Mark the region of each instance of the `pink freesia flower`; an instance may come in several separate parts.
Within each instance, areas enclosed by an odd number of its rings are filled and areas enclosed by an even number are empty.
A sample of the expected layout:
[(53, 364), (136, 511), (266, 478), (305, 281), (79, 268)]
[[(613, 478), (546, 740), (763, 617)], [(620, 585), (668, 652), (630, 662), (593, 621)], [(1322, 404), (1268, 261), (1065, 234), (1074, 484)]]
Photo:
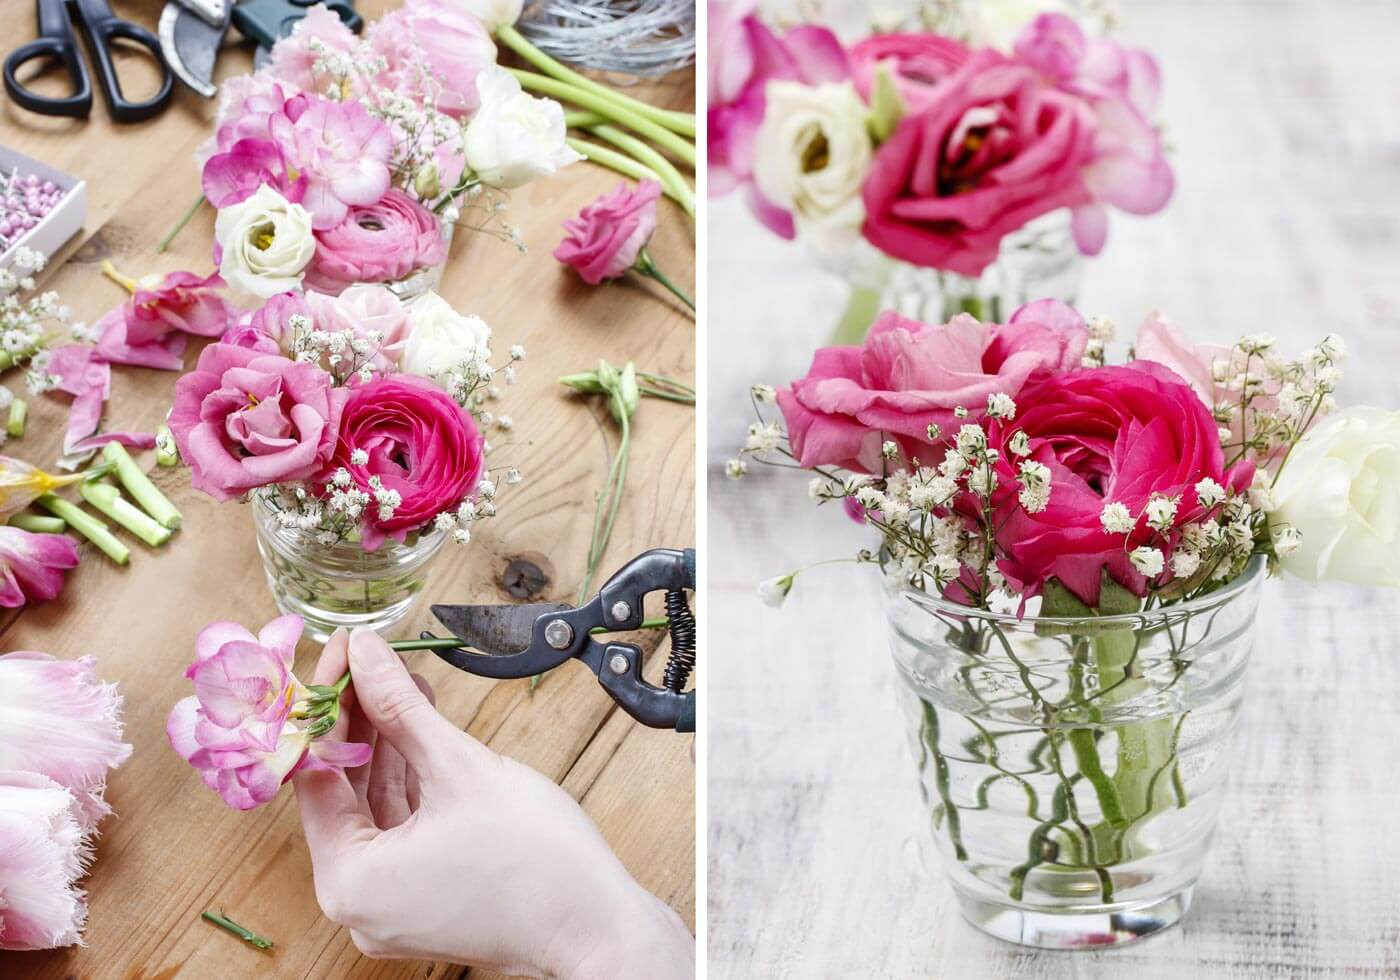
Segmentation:
[(321, 56), (313, 49), (313, 42), (335, 54), (348, 55), (359, 42), (354, 33), (340, 20), (339, 16), (323, 5), (319, 4), (308, 8), (302, 18), (295, 23), (290, 34), (282, 38), (273, 46), (266, 71), (268, 76), (297, 90), (312, 92), (322, 91), (331, 79), (316, 72), (315, 64)]
[(251, 196), (264, 184), (270, 185), (291, 203), (300, 203), (306, 195), (308, 176), (299, 172), (295, 175), (279, 144), (269, 139), (246, 138), (233, 143), (228, 149), (211, 156), (203, 166), (201, 179), (204, 195), (214, 207), (221, 208), (241, 202)]
[(388, 126), (371, 116), (360, 102), (334, 102), (318, 97), (302, 96), (288, 102), (283, 114), (270, 117), (270, 129), (286, 160), (308, 181), (301, 203), (313, 216), (313, 227), (319, 230), (332, 228), (344, 221), (351, 205), (370, 205), (380, 199), (390, 187), (389, 161), (394, 141)]
[(877, 70), (882, 67), (889, 71), (906, 114), (919, 112), (928, 107), (938, 90), (938, 86), (956, 71), (971, 55), (971, 50), (952, 38), (930, 33), (876, 34), (854, 45), (850, 52), (852, 80), (863, 99), (869, 102), (874, 89)]
[[(475, 80), (479, 72), (496, 63), (496, 48), (486, 27), (463, 7), (434, 0), (418, 0), (389, 12), (368, 27), (367, 38), (374, 53), (386, 59), (389, 68), (375, 77), (377, 83), (415, 99), (431, 95), (438, 110), (457, 117), (470, 115), (481, 104)], [(425, 72), (434, 84), (425, 87)]]
[(371, 745), (320, 740), (293, 722), (296, 709), (313, 695), (290, 671), (304, 623), (299, 616), (289, 615), (271, 621), (255, 636), (235, 622), (215, 622), (201, 631), (196, 640), (196, 660), (186, 673), (195, 683), (196, 694), (178, 702), (167, 720), (167, 735), (174, 750), (200, 772), (204, 783), (234, 809), (248, 810), (271, 800), (285, 781), (298, 770), (362, 766), (372, 755)]
[(216, 273), (204, 278), (188, 272), (174, 272), (150, 287), (139, 285), (128, 300), (98, 321), (97, 358), (104, 361), (178, 371), (183, 368), (182, 356), (187, 335), (217, 337), (226, 330), (236, 311), (221, 295), (223, 281)]
[(86, 897), (78, 885), (92, 856), (90, 836), (85, 830), (80, 805), (67, 789), (38, 772), (0, 771), (0, 950), (42, 950), (80, 944), (87, 915)]
[(197, 149), (196, 158), (202, 168), (214, 154), (227, 151), (241, 140), (270, 141), (269, 120), (272, 115), (282, 113), (285, 102), (299, 91), (289, 85), (280, 83), (267, 72), (254, 73), (233, 76), (222, 81), (219, 87), (219, 98), (214, 135)]
[[(1015, 397), (1030, 380), (1078, 367), (1088, 339), (1088, 330), (1075, 312), (1058, 301), (1042, 301), (1019, 309), (1007, 325), (984, 324), (963, 313), (944, 325), (926, 325), (889, 311), (879, 316), (862, 347), (834, 347), (817, 351), (807, 376), (778, 392), (778, 402), (786, 421), (792, 447), (803, 466), (834, 465), (864, 472), (880, 472), (880, 444), (887, 438), (904, 442), (907, 454), (930, 457), (928, 426), (935, 423), (949, 434), (965, 421), (977, 421), (985, 412), (989, 395), (1001, 393)], [(968, 408), (968, 419), (957, 419), (955, 409)]]
[(0, 607), (17, 608), (29, 602), (47, 601), (56, 597), (62, 591), (66, 571), (76, 567), (79, 559), (76, 544), (67, 535), (33, 533), (14, 527), (0, 526)]
[(346, 389), (332, 387), (330, 376), (317, 366), (218, 342), (203, 349), (195, 369), (178, 380), (169, 424), (183, 458), (191, 467), (193, 486), (224, 502), (252, 489), (271, 483), (309, 478), (321, 469), (333, 451)]
[(591, 285), (623, 275), (631, 269), (656, 228), (656, 205), (661, 193), (661, 185), (655, 181), (640, 181), (633, 190), (625, 183), (584, 207), (577, 216), (563, 222), (567, 234), (553, 254), (557, 260), (574, 268), (583, 280)]
[(74, 396), (64, 440), (64, 455), (59, 464), (66, 468), (75, 468), (101, 446), (111, 441), (138, 448), (151, 448), (155, 442), (153, 433), (113, 432), (98, 434), (105, 402), (110, 395), (111, 375), (110, 365), (98, 355), (95, 346), (73, 344), (50, 350), (43, 369), (47, 374), (57, 379), (50, 390)]
[(708, 145), (707, 152), (710, 194), (721, 195), (748, 184), (751, 207), (759, 218), (775, 232), (792, 238), (792, 217), (763, 198), (752, 185), (753, 143), (764, 116), (766, 83), (774, 79), (798, 81), (811, 85), (845, 80), (851, 72), (845, 52), (836, 36), (825, 28), (810, 26), (793, 27), (780, 38), (752, 13), (754, 2), (723, 3), (710, 0), (709, 13)]
[[(1253, 464), (1242, 463), (1227, 471), (1216, 424), (1206, 406), (1180, 377), (1156, 363), (1143, 362), (1124, 367), (1113, 366), (1047, 376), (1020, 392), (1015, 422), (1002, 426), (998, 511), (1007, 514), (997, 541), (1006, 556), (997, 566), (1018, 591), (1035, 596), (1052, 576), (1087, 604), (1097, 606), (1103, 573), (1138, 595), (1144, 595), (1149, 582), (1129, 562), (1129, 551), (1158, 534), (1143, 523), (1129, 536), (1106, 532), (1100, 520), (1105, 503), (1119, 502), (1138, 515), (1154, 493), (1180, 499), (1174, 527), (1206, 519), (1212, 512), (1198, 503), (1195, 485), (1207, 478), (1238, 492), (1250, 486)], [(1051, 474), (1049, 504), (1042, 512), (1032, 514), (1014, 504), (1018, 458), (1011, 455), (1004, 444), (1016, 430), (1029, 436), (1030, 458), (1047, 465)]]
[(244, 314), (234, 323), (228, 327), (220, 339), (220, 343), (270, 354), (280, 354), (283, 350), (283, 343), (290, 331), (290, 318), (295, 315), (310, 317), (310, 311), (304, 296), (298, 293), (288, 292), (272, 296), (258, 309)]
[[(327, 480), (336, 469), (345, 468), (358, 488), (374, 497), (370, 479), (377, 476), (385, 490), (399, 494), (399, 502), (386, 517), (375, 507), (368, 508), (361, 536), (365, 550), (375, 550), (387, 536), (402, 541), (408, 532), (426, 526), (440, 513), (454, 509), (476, 489), (484, 467), (483, 438), (470, 415), (439, 387), (424, 379), (400, 374), (354, 386), (345, 405), (334, 455), (320, 479)], [(366, 452), (368, 459), (363, 464), (352, 461), (355, 450)]]
[(316, 329), (339, 333), (349, 332), (352, 336), (364, 339), (375, 346), (370, 361), (372, 369), (381, 374), (391, 372), (402, 355), (411, 330), (410, 311), (391, 290), (382, 285), (362, 284), (347, 288), (336, 297), (313, 292), (306, 295), (307, 310)]
[(337, 293), (354, 283), (387, 282), (403, 278), (416, 270), (437, 265), (447, 258), (447, 246), (439, 219), (419, 202), (397, 188), (390, 188), (378, 201), (350, 208), (344, 221), (332, 228), (316, 231), (316, 253), (306, 272), (305, 286), (318, 292)]
[(103, 683), (97, 678), (93, 656), (64, 661), (38, 652), (15, 652), (0, 656), (0, 770), (16, 770), (39, 773), (71, 791), (77, 801), (81, 826), (90, 832), (110, 810), (103, 798), (108, 772), (123, 764), (131, 755), (132, 747), (122, 741), (121, 700), (114, 685)]

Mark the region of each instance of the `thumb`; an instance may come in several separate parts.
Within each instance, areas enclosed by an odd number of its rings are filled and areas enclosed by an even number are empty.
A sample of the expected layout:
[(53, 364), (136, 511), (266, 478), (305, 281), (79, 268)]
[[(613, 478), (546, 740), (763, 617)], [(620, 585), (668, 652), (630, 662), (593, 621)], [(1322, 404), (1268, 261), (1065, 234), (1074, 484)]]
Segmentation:
[(357, 703), (371, 724), (404, 758), (418, 773), (426, 775), (441, 766), (450, 766), (448, 754), (452, 745), (463, 738), (463, 733), (440, 715), (417, 685), (400, 658), (375, 631), (362, 627), (350, 634), (349, 663)]

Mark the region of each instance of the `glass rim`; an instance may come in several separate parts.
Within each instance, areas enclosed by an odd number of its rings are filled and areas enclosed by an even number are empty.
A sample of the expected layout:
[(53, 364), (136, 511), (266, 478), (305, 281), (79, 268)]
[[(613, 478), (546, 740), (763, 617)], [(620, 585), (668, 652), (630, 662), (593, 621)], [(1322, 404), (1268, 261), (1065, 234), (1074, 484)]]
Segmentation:
[(1264, 555), (1256, 555), (1251, 558), (1242, 572), (1223, 587), (1192, 600), (1135, 612), (1098, 616), (1020, 616), (1015, 613), (1004, 613), (963, 605), (908, 585), (902, 585), (892, 596), (935, 613), (1007, 624), (1025, 625), (1045, 624), (1060, 625), (1081, 624), (1090, 619), (1097, 625), (1117, 624), (1139, 624), (1146, 620), (1181, 614), (1190, 614), (1224, 605), (1249, 590), (1264, 577), (1267, 563)]

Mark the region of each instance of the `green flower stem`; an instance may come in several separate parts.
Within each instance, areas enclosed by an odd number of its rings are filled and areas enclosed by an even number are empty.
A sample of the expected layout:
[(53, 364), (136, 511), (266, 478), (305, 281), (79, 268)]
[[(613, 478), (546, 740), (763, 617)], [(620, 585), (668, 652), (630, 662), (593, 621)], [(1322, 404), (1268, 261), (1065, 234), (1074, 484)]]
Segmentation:
[(640, 274), (658, 282), (683, 302), (694, 312), (696, 308), (693, 300), (667, 277), (659, 268), (644, 246), (640, 251), (633, 269)]
[[(1118, 742), (1118, 758), (1113, 780), (1126, 817), (1132, 823), (1165, 808), (1167, 800), (1152, 800), (1151, 788), (1155, 774), (1172, 762), (1174, 754), (1172, 718), (1157, 718), (1114, 726)], [(1094, 659), (1102, 696), (1099, 702), (1111, 704), (1129, 700), (1143, 692), (1149, 682), (1132, 676), (1130, 672), (1140, 641), (1135, 631), (1103, 631), (1093, 637)]]
[(234, 935), (246, 943), (260, 949), (265, 950), (273, 948), (274, 942), (253, 932), (222, 915), (207, 910), (201, 913), (201, 918)]
[[(598, 565), (609, 541), (623, 495), (630, 458), (630, 414), (620, 405), (621, 397), (616, 391), (609, 396), (620, 404), (615, 414), (620, 419), (621, 435), (618, 449), (598, 501), (584, 579), (581, 585), (576, 604), (582, 604), (587, 597)], [(605, 510), (608, 515), (604, 521)]]
[(79, 484), (80, 495), (93, 507), (152, 547), (157, 547), (168, 541), (173, 532), (157, 522), (142, 510), (127, 502), (116, 488), (109, 483), (93, 481)]
[(18, 438), (23, 436), (26, 426), (28, 406), (26, 401), (16, 397), (10, 404), (6, 427), (6, 431), (10, 437)]
[(173, 531), (179, 528), (181, 523), (181, 514), (151, 481), (135, 462), (123, 446), (115, 442), (108, 442), (103, 451), (104, 458), (115, 467), (117, 477), (125, 488), (150, 516), (163, 526)]
[(930, 702), (921, 699), (923, 720), (922, 729), (922, 740), (933, 756), (935, 771), (935, 783), (945, 817), (949, 839), (953, 846), (955, 858), (960, 861), (966, 861), (968, 856), (961, 834), (961, 821), (959, 812), (951, 797), (949, 768), (939, 746), (939, 726), (936, 710)]
[(678, 134), (694, 139), (697, 131), (695, 115), (662, 109), (618, 92), (563, 65), (535, 46), (510, 24), (497, 29), (496, 38), (532, 65), (552, 77), (577, 88), (586, 90), (652, 120)]
[(95, 518), (70, 501), (52, 494), (45, 494), (36, 499), (37, 504), (63, 520), (74, 530), (83, 535), (119, 565), (125, 565), (129, 561), (130, 551), (122, 542), (113, 535), (105, 523)]
[(611, 149), (573, 137), (568, 137), (565, 142), (587, 160), (639, 181), (644, 180), (654, 180), (661, 183), (665, 194), (675, 200), (674, 193), (669, 189), (655, 172), (628, 156)]
[(157, 254), (163, 254), (168, 248), (175, 238), (185, 227), (206, 200), (202, 192), (189, 209), (156, 248)]
[(695, 395), (675, 392), (671, 392), (645, 385), (639, 385), (640, 392), (645, 395), (685, 404), (694, 405), (696, 400)]
[(676, 201), (691, 218), (695, 218), (695, 199), (693, 190), (683, 176), (665, 157), (643, 141), (614, 126), (608, 125), (604, 119), (595, 113), (585, 112), (566, 113), (566, 124), (571, 127), (586, 129), (594, 135), (615, 145), (655, 173), (657, 181), (669, 197)]
[(552, 77), (518, 69), (508, 69), (521, 83), (523, 87), (588, 109), (625, 126), (669, 152), (693, 169), (697, 158), (695, 145), (641, 114), (588, 90), (575, 87)]
[(11, 526), (34, 533), (62, 533), (66, 528), (66, 522), (56, 517), (24, 513), (19, 513), (12, 516), (7, 523)]
[(881, 295), (878, 290), (856, 286), (852, 290), (846, 307), (831, 337), (831, 344), (838, 346), (860, 345), (864, 340), (877, 315), (880, 311)]
[(656, 385), (668, 386), (694, 395), (697, 392), (695, 388), (678, 380), (663, 376), (637, 370), (637, 376), (641, 381), (650, 382)]

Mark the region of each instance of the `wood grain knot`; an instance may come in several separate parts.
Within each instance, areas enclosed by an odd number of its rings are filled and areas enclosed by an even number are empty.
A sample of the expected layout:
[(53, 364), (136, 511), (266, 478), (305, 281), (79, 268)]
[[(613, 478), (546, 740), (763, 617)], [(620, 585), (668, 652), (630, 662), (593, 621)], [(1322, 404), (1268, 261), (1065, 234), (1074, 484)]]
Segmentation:
[(516, 599), (523, 600), (532, 599), (546, 590), (553, 578), (553, 569), (545, 555), (531, 552), (514, 557), (509, 560), (501, 577), (501, 585), (509, 595)]

